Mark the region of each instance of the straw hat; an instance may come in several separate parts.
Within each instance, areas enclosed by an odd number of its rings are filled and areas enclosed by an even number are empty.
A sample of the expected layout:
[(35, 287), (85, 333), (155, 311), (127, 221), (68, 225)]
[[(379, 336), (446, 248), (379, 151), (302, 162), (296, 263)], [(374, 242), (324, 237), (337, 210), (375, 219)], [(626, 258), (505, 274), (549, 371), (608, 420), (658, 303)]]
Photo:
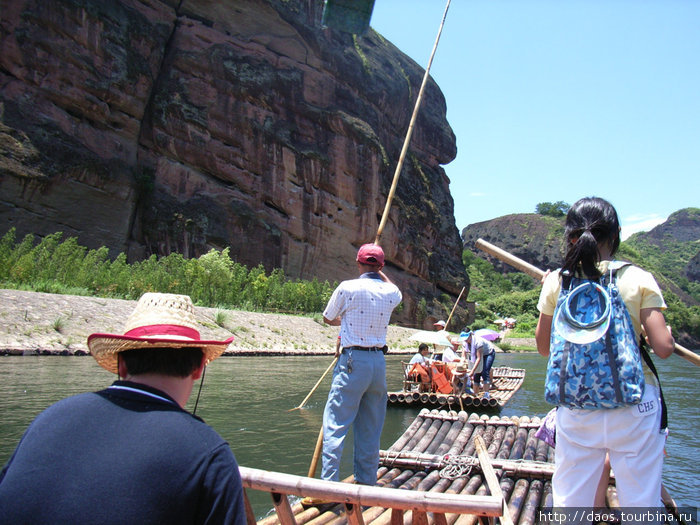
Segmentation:
[(129, 317), (124, 328), (124, 334), (111, 334), (95, 333), (88, 336), (88, 348), (100, 366), (113, 373), (118, 373), (117, 354), (126, 350), (146, 348), (156, 348), (197, 347), (202, 349), (208, 363), (220, 356), (232, 341), (233, 337), (223, 341), (201, 340), (193, 304), (189, 296), (157, 293), (145, 293), (139, 300), (135, 309)]

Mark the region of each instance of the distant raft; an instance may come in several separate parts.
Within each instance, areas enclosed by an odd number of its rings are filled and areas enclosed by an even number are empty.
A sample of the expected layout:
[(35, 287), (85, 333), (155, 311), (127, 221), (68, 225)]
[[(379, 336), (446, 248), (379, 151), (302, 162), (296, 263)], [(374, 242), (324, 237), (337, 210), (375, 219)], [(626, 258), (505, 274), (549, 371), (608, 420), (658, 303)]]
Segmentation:
[(485, 399), (482, 392), (479, 396), (469, 393), (442, 393), (438, 391), (428, 392), (420, 392), (418, 383), (405, 382), (404, 390), (388, 392), (388, 404), (396, 406), (406, 406), (410, 405), (429, 408), (433, 407), (451, 410), (485, 409), (500, 410), (511, 398), (523, 384), (526, 370), (507, 367), (494, 367), (491, 371), (492, 381), (490, 391), (490, 399)]

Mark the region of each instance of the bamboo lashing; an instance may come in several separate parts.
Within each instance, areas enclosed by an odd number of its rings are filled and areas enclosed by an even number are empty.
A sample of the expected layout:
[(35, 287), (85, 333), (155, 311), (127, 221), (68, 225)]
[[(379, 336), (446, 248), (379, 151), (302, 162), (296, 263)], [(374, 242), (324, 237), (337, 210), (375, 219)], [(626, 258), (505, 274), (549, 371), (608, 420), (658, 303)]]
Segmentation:
[(308, 400), (318, 387), (324, 378), (327, 374), (335, 365), (339, 357), (335, 357), (331, 363), (324, 372), (308, 394), (300, 404), (300, 405), (289, 410), (290, 411), (297, 410), (295, 409), (300, 409), (305, 405)]
[[(545, 276), (545, 272), (537, 268), (529, 263), (481, 239), (477, 239), (475, 246), (501, 260), (537, 279), (541, 280)], [(680, 345), (674, 341), (674, 354), (675, 354), (700, 367), (700, 356), (694, 352)]]
[(393, 178), (391, 186), (377, 232), (375, 240), (375, 244), (379, 244), (379, 240), (385, 226), (396, 189), (403, 164), (410, 142), (413, 130), (418, 114), (429, 75), (429, 73), (440, 38), (451, 0), (447, 0), (442, 19), (430, 56), (415, 103), (413, 111)]

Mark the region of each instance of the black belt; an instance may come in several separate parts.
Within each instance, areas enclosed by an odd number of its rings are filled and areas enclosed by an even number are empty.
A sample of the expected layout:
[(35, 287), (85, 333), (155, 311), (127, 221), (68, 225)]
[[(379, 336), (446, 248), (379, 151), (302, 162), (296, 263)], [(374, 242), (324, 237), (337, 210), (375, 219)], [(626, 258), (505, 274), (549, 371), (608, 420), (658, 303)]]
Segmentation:
[(388, 349), (389, 348), (385, 345), (384, 347), (371, 347), (351, 346), (345, 347), (343, 348), (349, 350), (370, 351), (380, 351), (384, 353), (386, 353)]

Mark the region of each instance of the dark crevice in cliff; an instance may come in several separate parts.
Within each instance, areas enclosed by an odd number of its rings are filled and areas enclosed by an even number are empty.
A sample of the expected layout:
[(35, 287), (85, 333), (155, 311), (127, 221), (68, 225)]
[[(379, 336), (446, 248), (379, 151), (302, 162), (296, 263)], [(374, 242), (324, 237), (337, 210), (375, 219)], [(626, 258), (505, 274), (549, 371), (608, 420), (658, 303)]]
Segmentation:
[(289, 214), (273, 202), (269, 200), (265, 200), (264, 203), (265, 206), (274, 210), (286, 218), (289, 218)]
[[(136, 169), (137, 173), (141, 172), (150, 161), (141, 157), (143, 150), (152, 139), (152, 126), (155, 101), (157, 95), (163, 83), (163, 76), (167, 74), (167, 69), (164, 67), (173, 48), (173, 42), (180, 26), (180, 20), (179, 15), (183, 0), (181, 0), (174, 12), (176, 16), (170, 33), (164, 45), (160, 63), (144, 108), (143, 116), (139, 124), (139, 129), (137, 135), (137, 150), (136, 157), (137, 167)], [(137, 194), (134, 207), (129, 221), (128, 230), (133, 238), (134, 228), (143, 200), (148, 194), (142, 191)]]

